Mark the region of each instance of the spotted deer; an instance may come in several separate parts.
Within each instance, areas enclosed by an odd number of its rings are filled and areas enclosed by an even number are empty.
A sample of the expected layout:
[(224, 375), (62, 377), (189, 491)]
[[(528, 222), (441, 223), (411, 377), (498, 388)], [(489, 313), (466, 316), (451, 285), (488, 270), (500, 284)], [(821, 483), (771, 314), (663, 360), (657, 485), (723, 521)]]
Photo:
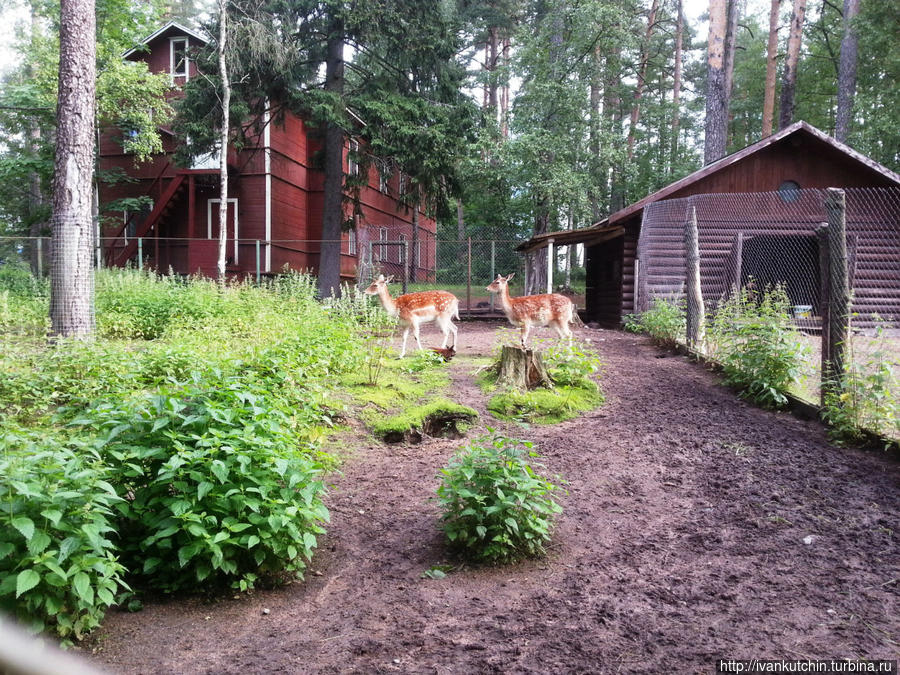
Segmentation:
[(398, 318), (400, 326), (404, 328), (400, 359), (405, 355), (407, 339), (411, 328), (419, 350), (423, 350), (419, 337), (419, 328), (421, 324), (436, 321), (444, 337), (441, 349), (446, 349), (450, 333), (453, 333), (453, 350), (457, 345), (457, 329), (450, 319), (455, 318), (459, 320), (458, 306), (459, 302), (454, 295), (446, 291), (428, 291), (405, 294), (395, 298), (391, 297), (387, 285), (394, 278), (379, 275), (364, 292), (369, 295), (377, 295), (388, 315)]
[(508, 283), (515, 274), (511, 274), (505, 277), (500, 274), (486, 289), (492, 293), (497, 293), (504, 312), (510, 323), (521, 328), (521, 336), (522, 348), (526, 347), (527, 340), (532, 327), (549, 326), (556, 330), (560, 338), (567, 337), (571, 342), (572, 336), (569, 324), (575, 321), (575, 307), (571, 300), (560, 294), (546, 294), (526, 296), (514, 298), (509, 295)]

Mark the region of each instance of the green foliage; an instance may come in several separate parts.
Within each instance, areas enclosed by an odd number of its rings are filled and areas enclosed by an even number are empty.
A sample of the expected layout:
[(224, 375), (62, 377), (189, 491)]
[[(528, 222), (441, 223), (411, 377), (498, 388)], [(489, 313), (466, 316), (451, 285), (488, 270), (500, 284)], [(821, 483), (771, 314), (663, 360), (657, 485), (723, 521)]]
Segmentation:
[(118, 559), (114, 543), (114, 507), (122, 503), (109, 481), (113, 479), (113, 472), (101, 462), (94, 442), (80, 440), (60, 440), (43, 434), (8, 427), (0, 430), (0, 538), (0, 608), (30, 625), (33, 630), (52, 630), (61, 637), (78, 639), (100, 624), (107, 607), (115, 603), (117, 594), (127, 588), (122, 580), (124, 568)]
[(882, 326), (879, 326), (876, 333), (865, 350), (866, 356), (861, 356), (858, 349), (847, 350), (843, 377), (840, 383), (833, 383), (826, 393), (822, 415), (829, 427), (829, 435), (838, 443), (856, 443), (865, 439), (867, 429), (900, 440), (900, 401), (895, 370), (900, 364), (895, 356), (891, 354)]
[(554, 496), (557, 486), (537, 473), (526, 460), (537, 457), (530, 442), (513, 440), (497, 434), (474, 440), (454, 455), (447, 466), (440, 471), (441, 482), (437, 494), (442, 513), (443, 528), (451, 546), (477, 562), (502, 563), (522, 558), (543, 555), (551, 536), (554, 519), (562, 510)]
[(808, 350), (791, 319), (789, 298), (781, 286), (769, 287), (761, 294), (744, 288), (724, 301), (715, 312), (708, 334), (710, 355), (722, 365), (726, 383), (739, 389), (740, 395), (763, 407), (776, 408), (788, 403), (785, 393), (800, 378), (802, 365)]
[(670, 349), (675, 347), (685, 334), (685, 314), (684, 303), (662, 298), (655, 298), (649, 310), (637, 315), (628, 315), (625, 319), (625, 329), (630, 332), (641, 333), (647, 333), (658, 345)]
[(402, 413), (384, 418), (379, 418), (373, 425), (373, 433), (381, 437), (392, 438), (413, 432), (418, 433), (424, 431), (432, 433), (443, 431), (439, 429), (431, 429), (431, 425), (443, 419), (453, 419), (451, 433), (455, 431), (460, 420), (469, 422), (477, 418), (478, 412), (467, 406), (461, 405), (444, 398), (438, 398), (428, 403), (405, 409)]
[(141, 579), (141, 584), (169, 591), (196, 588), (197, 583), (228, 584), (242, 591), (252, 587), (259, 576), (274, 577), (284, 572), (302, 574), (329, 515), (321, 500), (324, 487), (318, 478), (321, 469), (308, 453), (299, 452), (290, 412), (261, 382), (245, 377), (232, 377), (218, 383), (214, 389), (192, 383), (118, 405), (102, 404), (88, 410), (71, 424), (93, 431), (103, 442), (99, 452), (117, 477), (116, 489), (123, 499), (119, 506), (122, 555), (130, 571)]
[(27, 266), (14, 263), (0, 264), (0, 334), (4, 333), (35, 336), (43, 336), (49, 328), (49, 284), (47, 280), (34, 277)]

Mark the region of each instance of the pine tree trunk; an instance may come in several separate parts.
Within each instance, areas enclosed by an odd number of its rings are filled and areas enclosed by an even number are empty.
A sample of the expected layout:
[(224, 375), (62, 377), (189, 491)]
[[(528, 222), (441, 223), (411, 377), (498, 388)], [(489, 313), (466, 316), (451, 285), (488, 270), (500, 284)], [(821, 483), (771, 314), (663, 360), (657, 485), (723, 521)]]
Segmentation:
[(228, 234), (228, 182), (227, 159), (230, 122), (229, 118), (231, 90), (228, 75), (226, 56), (227, 24), (227, 0), (218, 0), (219, 10), (219, 42), (217, 51), (219, 72), (221, 80), (222, 94), (222, 112), (219, 143), (219, 169), (220, 173), (219, 190), (219, 231), (217, 265), (217, 274), (219, 283), (224, 285), (226, 274), (226, 258)]
[[(338, 124), (329, 121), (325, 134), (324, 161), (323, 214), (317, 289), (320, 298), (340, 297), (340, 247), (343, 198), (343, 166), (344, 132)], [(327, 46), (325, 90), (343, 99), (344, 85), (344, 24), (336, 15), (331, 22)]]
[(459, 242), (463, 242), (466, 238), (465, 233), (464, 210), (463, 204), (461, 199), (457, 199), (457, 237)]
[(724, 49), (725, 88), (726, 106), (726, 111), (730, 110), (730, 103), (733, 87), (733, 77), (736, 48), (739, 13), (738, 0), (728, 0), (727, 17), (727, 28)]
[(838, 81), (838, 90), (835, 137), (838, 141), (846, 142), (849, 133), (852, 117), (857, 75), (858, 35), (853, 23), (859, 12), (859, 0), (844, 0), (843, 13), (844, 33), (841, 45)]
[(500, 106), (500, 123), (501, 137), (504, 139), (508, 138), (509, 132), (509, 98), (510, 90), (508, 72), (509, 74), (510, 54), (510, 41), (509, 37), (504, 37), (502, 43), (502, 56), (504, 68), (504, 80), (501, 91)]
[(704, 164), (709, 164), (725, 156), (727, 133), (727, 98), (725, 90), (724, 47), (727, 24), (726, 0), (710, 0), (710, 12), (708, 46), (708, 69), (705, 130)]
[(794, 102), (797, 72), (807, 0), (794, 0), (788, 45), (782, 78), (782, 86), (780, 103), (779, 130), (788, 126), (793, 122)]
[(677, 0), (677, 15), (675, 45), (675, 59), (673, 81), (673, 108), (672, 135), (670, 147), (669, 176), (673, 175), (678, 153), (679, 130), (680, 122), (680, 99), (682, 80), (682, 58), (684, 25), (683, 0)]
[[(606, 138), (621, 138), (622, 128), (621, 100), (619, 96), (619, 88), (622, 75), (621, 46), (615, 46), (606, 58), (606, 74), (604, 86), (603, 107), (603, 115), (606, 122)], [(609, 212), (614, 212), (624, 207), (624, 190), (621, 179), (621, 172), (616, 164), (611, 164), (608, 168), (609, 198)]]
[(598, 45), (594, 50), (592, 65), (593, 69), (591, 79), (589, 96), (590, 106), (590, 116), (589, 139), (591, 175), (591, 185), (589, 193), (593, 223), (601, 220), (600, 189), (601, 184), (600, 167), (600, 138), (602, 75), (601, 64), (602, 54)]
[(627, 141), (627, 155), (629, 160), (633, 159), (636, 128), (640, 117), (640, 105), (646, 80), (649, 58), (650, 45), (655, 28), (656, 16), (658, 9), (658, 0), (653, 0), (649, 14), (647, 26), (641, 50), (637, 84), (635, 92)]
[(88, 337), (94, 330), (94, 281), (92, 263), (93, 225), (91, 215), (96, 73), (95, 8), (92, 0), (62, 0), (60, 12), (60, 53), (56, 151), (53, 193), (51, 282), (50, 314), (53, 335)]
[(769, 31), (767, 49), (766, 74), (765, 82), (763, 116), (762, 134), (763, 138), (771, 135), (773, 128), (777, 62), (777, 39), (779, 12), (781, 0), (771, 0), (769, 23)]
[(416, 197), (413, 204), (412, 219), (412, 234), (411, 249), (407, 263), (409, 267), (409, 271), (408, 278), (411, 283), (416, 283), (419, 263), (418, 256), (419, 240), (420, 242), (419, 222), (418, 187), (416, 189)]

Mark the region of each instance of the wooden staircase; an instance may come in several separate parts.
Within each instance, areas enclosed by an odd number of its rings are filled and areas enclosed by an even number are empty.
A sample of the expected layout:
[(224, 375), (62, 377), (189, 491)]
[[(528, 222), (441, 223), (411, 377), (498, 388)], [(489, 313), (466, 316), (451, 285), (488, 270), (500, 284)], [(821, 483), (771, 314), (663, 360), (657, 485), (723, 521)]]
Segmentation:
[[(122, 249), (114, 253), (109, 263), (113, 266), (123, 266), (136, 255), (138, 248), (138, 239), (145, 237), (153, 228), (157, 226), (174, 207), (187, 185), (186, 179), (188, 174), (178, 173), (171, 181), (154, 206), (151, 212)], [(117, 234), (116, 240), (122, 235), (126, 226), (123, 226), (122, 230)]]

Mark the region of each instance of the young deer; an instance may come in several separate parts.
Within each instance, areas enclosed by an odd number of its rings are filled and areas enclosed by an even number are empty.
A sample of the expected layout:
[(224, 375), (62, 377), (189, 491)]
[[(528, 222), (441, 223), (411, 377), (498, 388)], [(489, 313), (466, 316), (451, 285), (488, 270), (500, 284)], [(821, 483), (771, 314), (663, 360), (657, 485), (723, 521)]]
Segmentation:
[(515, 276), (511, 274), (505, 277), (500, 274), (486, 289), (492, 293), (499, 294), (501, 305), (509, 321), (515, 326), (520, 326), (522, 335), (521, 341), (524, 349), (532, 327), (550, 326), (556, 330), (560, 338), (567, 337), (571, 342), (572, 334), (568, 324), (574, 321), (575, 306), (570, 299), (558, 294), (544, 294), (512, 298), (509, 293), (508, 282)]
[(400, 359), (404, 356), (410, 327), (419, 349), (423, 350), (419, 337), (419, 328), (421, 324), (436, 321), (444, 336), (442, 349), (446, 348), (450, 332), (453, 332), (453, 350), (457, 345), (457, 329), (450, 319), (455, 317), (459, 321), (458, 306), (458, 299), (452, 294), (446, 291), (429, 291), (406, 294), (392, 299), (386, 285), (394, 278), (381, 275), (363, 292), (369, 295), (378, 295), (382, 305), (389, 315), (398, 318), (400, 324), (404, 329)]

